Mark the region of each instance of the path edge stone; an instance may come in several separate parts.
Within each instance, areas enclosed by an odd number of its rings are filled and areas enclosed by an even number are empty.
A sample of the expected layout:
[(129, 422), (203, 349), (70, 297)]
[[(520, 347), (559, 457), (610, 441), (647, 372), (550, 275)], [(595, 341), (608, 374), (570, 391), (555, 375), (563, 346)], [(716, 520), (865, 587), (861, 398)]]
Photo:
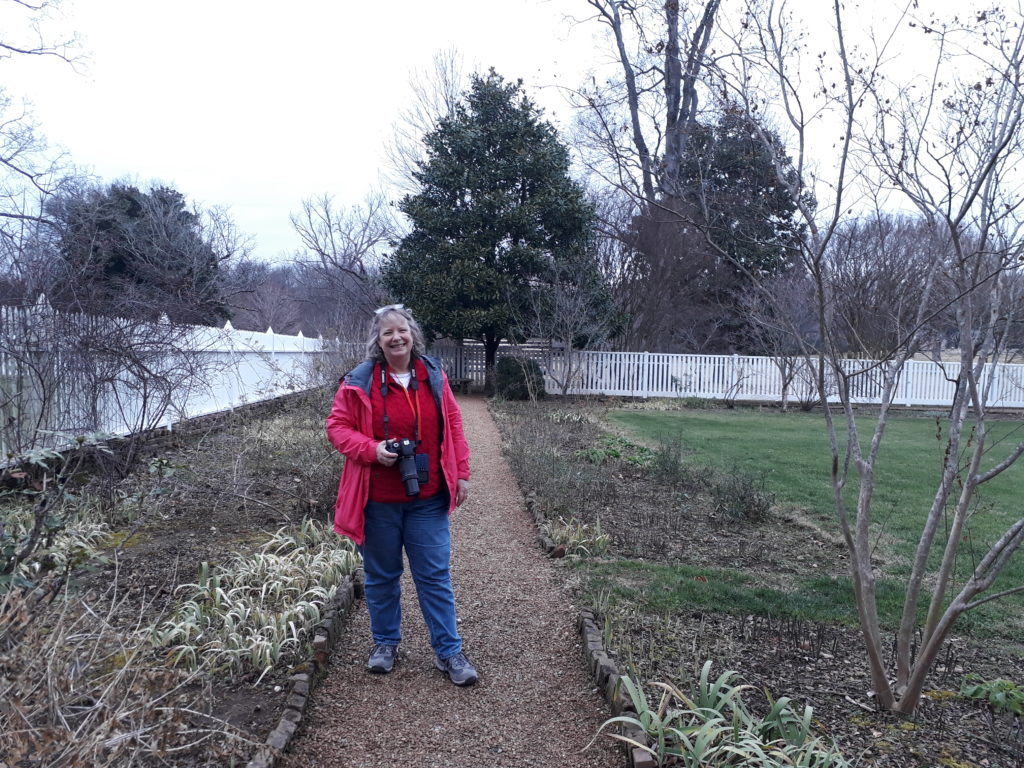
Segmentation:
[(564, 557), (566, 553), (564, 546), (558, 545), (545, 533), (545, 519), (542, 511), (537, 503), (536, 493), (532, 491), (525, 496), (525, 502), (527, 510), (534, 522), (538, 533), (538, 538), (540, 546), (549, 557), (556, 558)]
[[(585, 608), (580, 611), (578, 622), (582, 643), (582, 648), (595, 686), (601, 693), (613, 717), (622, 715), (636, 717), (631, 700), (621, 685), (621, 674), (603, 645), (603, 636), (597, 624), (595, 613), (592, 609)], [(651, 754), (626, 742), (621, 742), (624, 749), (628, 768), (655, 768), (656, 762)], [(641, 729), (630, 724), (620, 723), (619, 735), (640, 743), (648, 743), (645, 735)]]
[[(636, 716), (632, 703), (620, 684), (621, 675), (617, 667), (603, 646), (603, 636), (597, 625), (594, 610), (582, 609), (578, 619), (578, 627), (581, 635), (583, 652), (594, 683), (604, 699), (613, 717), (621, 715)], [(551, 558), (565, 557), (565, 549), (555, 543), (544, 531), (545, 519), (534, 490), (525, 495), (526, 508), (536, 526), (540, 548)], [(627, 768), (656, 768), (656, 762), (650, 753), (621, 741), (625, 752)], [(619, 734), (640, 743), (648, 743), (641, 728), (620, 723)]]
[(322, 619), (313, 629), (312, 653), (306, 664), (297, 665), (307, 670), (291, 675), (292, 685), (279, 722), (256, 752), (253, 758), (246, 764), (246, 768), (273, 768), (301, 725), (309, 697), (316, 686), (325, 675), (331, 650), (337, 641), (354, 601), (362, 598), (364, 593), (364, 578), (362, 568), (357, 568), (354, 572), (346, 576), (338, 585), (324, 612)]

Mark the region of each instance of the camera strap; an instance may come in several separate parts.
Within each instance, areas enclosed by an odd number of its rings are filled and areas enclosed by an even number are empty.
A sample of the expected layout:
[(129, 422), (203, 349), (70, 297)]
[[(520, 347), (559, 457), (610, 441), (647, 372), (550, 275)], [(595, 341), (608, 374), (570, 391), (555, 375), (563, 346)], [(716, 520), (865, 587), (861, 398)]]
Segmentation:
[[(415, 360), (411, 360), (410, 365), (410, 379), (409, 388), (400, 387), (407, 401), (414, 416), (414, 437), (416, 445), (420, 445), (420, 414), (418, 398), (418, 385)], [(389, 388), (387, 364), (383, 362), (380, 366), (380, 391), (383, 403), (383, 425), (385, 441), (389, 439), (388, 429), (389, 423), (387, 408), (387, 397)], [(408, 393), (411, 388), (412, 396)]]

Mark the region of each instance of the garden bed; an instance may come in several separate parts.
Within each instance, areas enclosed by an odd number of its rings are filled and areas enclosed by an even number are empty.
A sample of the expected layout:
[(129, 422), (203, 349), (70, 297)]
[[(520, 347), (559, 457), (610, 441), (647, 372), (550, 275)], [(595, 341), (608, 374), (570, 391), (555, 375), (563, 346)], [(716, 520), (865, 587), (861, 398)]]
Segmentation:
[[(1021, 763), (1020, 725), (1009, 716), (991, 717), (985, 707), (958, 694), (970, 675), (1024, 681), (1023, 646), (1005, 638), (965, 635), (950, 640), (931, 673), (928, 690), (912, 719), (877, 711), (871, 696), (864, 651), (847, 596), (835, 591), (846, 574), (845, 550), (825, 522), (775, 499), (767, 515), (735, 516), (714, 492), (722, 477), (690, 463), (680, 446), (646, 447), (632, 443), (608, 425), (604, 408), (584, 405), (495, 403), (492, 407), (503, 434), (505, 452), (525, 491), (533, 493), (542, 525), (564, 536), (565, 576), (583, 603), (593, 606), (610, 656), (620, 670), (644, 681), (656, 702), (653, 681), (673, 682), (686, 691), (708, 658), (717, 674), (732, 669), (755, 690), (813, 706), (814, 733), (838, 744), (846, 758), (888, 768), (1011, 766)], [(757, 494), (756, 482), (739, 495)], [(880, 549), (881, 562), (892, 554)]]
[[(201, 569), (212, 575), (252, 556), (275, 535), (290, 536), (311, 520), (330, 533), (330, 545), (337, 543), (329, 525), (341, 461), (323, 434), (323, 416), (328, 406), (321, 392), (273, 406), (271, 414), (247, 409), (200, 430), (162, 437), (135, 471), (123, 479), (99, 473), (80, 479), (69, 504), (77, 505), (75, 513), (97, 520), (108, 531), (99, 543), (99, 555), (80, 562), (48, 608), (39, 607), (40, 639), (72, 619), (84, 621), (95, 634), (89, 653), (79, 674), (100, 679), (115, 667), (163, 670), (161, 680), (127, 689), (124, 706), (151, 706), (169, 685), (181, 694), (173, 719), (192, 735), (190, 744), (169, 733), (159, 749), (150, 749), (143, 734), (126, 733), (120, 758), (107, 746), (66, 765), (115, 765), (131, 752), (145, 766), (147, 750), (162, 766), (244, 765), (280, 722), (294, 685), (293, 675), (311, 672), (313, 632), (296, 626), (272, 663), (256, 663), (243, 659), (233, 665), (214, 657), (193, 669), (188, 665), (167, 666), (183, 641), (153, 644), (153, 633), (179, 618), (185, 598), (196, 599), (194, 585), (202, 583)], [(13, 654), (0, 657), (7, 678), (30, 673)], [(5, 512), (20, 502), (14, 497), (5, 498)], [(208, 638), (191, 639), (200, 648)]]

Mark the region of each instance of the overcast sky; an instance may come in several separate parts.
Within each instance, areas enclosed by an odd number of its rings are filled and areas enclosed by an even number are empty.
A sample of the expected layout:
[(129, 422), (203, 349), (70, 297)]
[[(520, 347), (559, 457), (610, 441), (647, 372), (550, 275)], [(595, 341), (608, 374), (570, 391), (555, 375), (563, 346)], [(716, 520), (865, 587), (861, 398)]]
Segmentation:
[(410, 72), (431, 67), (436, 52), (455, 47), (470, 70), (493, 66), (508, 79), (522, 78), (556, 124), (569, 116), (556, 84), (578, 85), (594, 54), (598, 24), (574, 25), (568, 14), (587, 15), (585, 0), (392, 0), (388, 2), (245, 0), (63, 0), (60, 16), (44, 29), (76, 31), (83, 60), (77, 72), (55, 59), (25, 58), (3, 62), (4, 87), (31, 99), (35, 116), (48, 140), (66, 148), (74, 162), (107, 182), (127, 176), (145, 185), (152, 179), (169, 184), (202, 206), (228, 206), (239, 228), (257, 238), (256, 255), (268, 259), (291, 254), (299, 245), (288, 219), (305, 198), (330, 192), (340, 204), (358, 203), (376, 182), (384, 160), (383, 145), (409, 93)]
[[(436, 53), (454, 49), (461, 55), (466, 70), (484, 71), (491, 66), (508, 79), (522, 78), (530, 94), (557, 126), (567, 124), (572, 116), (560, 87), (579, 87), (589, 70), (609, 61), (602, 25), (594, 21), (587, 0), (391, 0), (387, 2), (344, 0), (60, 0), (61, 13), (43, 26), (51, 41), (67, 30), (76, 32), (82, 61), (73, 68), (55, 58), (21, 57), (0, 61), (1, 83), (11, 94), (30, 97), (37, 122), (51, 143), (65, 147), (73, 161), (105, 182), (128, 178), (144, 186), (152, 181), (171, 185), (201, 207), (227, 206), (240, 230), (254, 236), (258, 258), (290, 257), (300, 244), (288, 220), (305, 199), (329, 193), (341, 207), (358, 203), (377, 184), (386, 161), (383, 149), (398, 115), (411, 98), (410, 74), (430, 70)], [(828, 36), (825, 0), (792, 0), (791, 7), (812, 9), (802, 19)], [(872, 0), (857, 6), (856, 22), (867, 23), (896, 12), (902, 5)], [(981, 0), (929, 0), (921, 5), (921, 15), (944, 7), (963, 12)], [(0, 35), (12, 35), (8, 16), (17, 3), (0, 0)], [(904, 49), (910, 76), (915, 59)]]

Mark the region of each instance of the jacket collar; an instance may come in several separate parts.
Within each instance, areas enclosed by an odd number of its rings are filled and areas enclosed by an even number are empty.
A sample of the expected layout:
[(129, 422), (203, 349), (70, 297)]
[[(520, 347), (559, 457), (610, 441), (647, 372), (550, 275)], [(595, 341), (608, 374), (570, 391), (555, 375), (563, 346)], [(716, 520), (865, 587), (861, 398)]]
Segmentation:
[[(371, 360), (365, 360), (345, 375), (343, 381), (347, 385), (356, 387), (369, 394), (373, 383), (373, 375), (375, 362)], [(436, 399), (439, 399), (442, 384), (441, 369), (440, 363), (433, 357), (425, 355), (417, 359), (422, 361), (428, 372), (430, 384)]]

